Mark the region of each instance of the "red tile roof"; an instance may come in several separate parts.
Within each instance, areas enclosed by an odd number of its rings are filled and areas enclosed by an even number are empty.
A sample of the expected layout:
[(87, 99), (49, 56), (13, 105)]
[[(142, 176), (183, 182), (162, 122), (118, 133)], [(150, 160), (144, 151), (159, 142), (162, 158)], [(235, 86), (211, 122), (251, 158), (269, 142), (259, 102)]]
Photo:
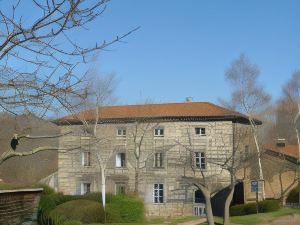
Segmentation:
[[(187, 102), (185, 103), (175, 103), (155, 104), (133, 105), (113, 106), (101, 107), (99, 112), (99, 116), (101, 120), (128, 119), (137, 119), (141, 118), (145, 119), (149, 118), (153, 119), (158, 118), (167, 118), (190, 117), (195, 117), (226, 118), (239, 118), (247, 121), (247, 116), (237, 112), (221, 107), (211, 103), (205, 102)], [(95, 109), (86, 111), (64, 117), (59, 119), (58, 123), (65, 121), (70, 123), (75, 122), (81, 119), (88, 120), (95, 120)]]

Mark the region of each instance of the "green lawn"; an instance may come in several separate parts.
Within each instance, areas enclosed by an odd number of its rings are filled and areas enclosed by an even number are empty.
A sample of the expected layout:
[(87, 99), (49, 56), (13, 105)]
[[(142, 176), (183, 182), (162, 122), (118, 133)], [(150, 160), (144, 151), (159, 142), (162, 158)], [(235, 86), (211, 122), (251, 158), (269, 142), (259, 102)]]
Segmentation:
[[(156, 224), (161, 224), (174, 225), (178, 225), (176, 224), (185, 222), (199, 219), (199, 217), (195, 217), (189, 216), (191, 217), (182, 217), (170, 219), (158, 218), (153, 218), (143, 221), (145, 222), (135, 223), (109, 223), (105, 225), (139, 225)], [(103, 225), (99, 223), (94, 223), (92, 224), (88, 224), (91, 225)]]
[[(255, 214), (243, 216), (235, 216), (230, 218), (232, 224), (242, 224), (246, 225), (259, 224), (269, 222), (279, 217), (287, 215), (298, 214), (300, 213), (300, 208), (283, 208), (279, 210), (274, 212), (266, 213)], [(216, 224), (222, 224), (222, 218), (218, 217), (215, 217), (215, 220)], [(204, 225), (208, 223), (205, 223), (201, 225)]]

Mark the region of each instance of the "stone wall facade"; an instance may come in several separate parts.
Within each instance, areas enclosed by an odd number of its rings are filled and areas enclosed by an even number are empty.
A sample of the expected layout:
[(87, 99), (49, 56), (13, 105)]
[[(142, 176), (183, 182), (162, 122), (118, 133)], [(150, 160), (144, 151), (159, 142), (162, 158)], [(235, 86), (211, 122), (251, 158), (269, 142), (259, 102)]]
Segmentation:
[(24, 189), (20, 190), (0, 190), (0, 225), (37, 225), (37, 215), (38, 205), (41, 193), (44, 189)]
[[(107, 160), (106, 175), (106, 191), (114, 193), (118, 192), (120, 185), (125, 188), (127, 192), (133, 192), (137, 178), (138, 180), (138, 191), (146, 206), (146, 212), (148, 216), (193, 215), (195, 206), (201, 206), (201, 203), (195, 203), (195, 195), (196, 187), (185, 182), (184, 177), (194, 177), (200, 179), (202, 171), (207, 178), (212, 180), (212, 189), (220, 190), (229, 184), (229, 173), (220, 167), (220, 163), (224, 162), (231, 156), (233, 147), (233, 123), (229, 121), (176, 121), (160, 122), (155, 121), (150, 123), (115, 123), (99, 124), (98, 129), (98, 140), (102, 140), (97, 143), (84, 132), (83, 127), (79, 125), (61, 126), (62, 132), (72, 131), (72, 135), (63, 136), (60, 141), (60, 148), (65, 149), (75, 149), (71, 151), (60, 152), (58, 158), (58, 191), (67, 194), (81, 194), (84, 183), (90, 184), (91, 191), (100, 191), (101, 180), (99, 162), (97, 158), (97, 152)], [(163, 203), (154, 203), (154, 184), (163, 184)], [(195, 152), (201, 152), (205, 154), (205, 169), (195, 168)], [(125, 153), (125, 167), (116, 167), (116, 157), (117, 153)], [(91, 162), (89, 166), (83, 166), (82, 157), (83, 152), (90, 152)], [(155, 153), (162, 153), (162, 166), (155, 167)], [(154, 132), (155, 128), (164, 128), (164, 137), (155, 137)], [(205, 128), (205, 135), (201, 136), (195, 134), (195, 128)], [(117, 135), (117, 129), (126, 129), (126, 136), (121, 137)], [(135, 155), (139, 143), (141, 144), (141, 153), (138, 161)], [(137, 167), (140, 175), (136, 178)]]

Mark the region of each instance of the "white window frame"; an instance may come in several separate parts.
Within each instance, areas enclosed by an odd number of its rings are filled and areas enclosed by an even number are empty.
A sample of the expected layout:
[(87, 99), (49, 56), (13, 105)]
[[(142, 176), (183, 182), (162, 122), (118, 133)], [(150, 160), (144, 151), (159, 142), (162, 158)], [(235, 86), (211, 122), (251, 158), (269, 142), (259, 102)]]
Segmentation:
[[(206, 136), (206, 128), (204, 127), (195, 127), (195, 135), (200, 136)], [(199, 134), (198, 132), (199, 130)]]
[(117, 137), (126, 137), (126, 128), (122, 127), (118, 128), (117, 129)]
[(82, 158), (81, 156), (82, 162), (82, 166), (87, 167), (91, 166), (91, 152), (89, 151), (86, 151), (82, 152)]
[(84, 195), (91, 192), (91, 183), (87, 182), (82, 182), (81, 185), (81, 195)]
[(164, 137), (164, 132), (165, 134), (164, 129), (163, 127), (156, 127), (158, 128), (154, 128), (154, 137)]
[[(116, 167), (119, 168), (125, 168), (126, 166), (126, 156), (125, 152), (117, 152), (116, 155)], [(122, 155), (124, 155), (124, 159), (122, 161)]]
[(203, 170), (207, 169), (206, 168), (206, 159), (205, 152), (202, 152), (198, 151), (200, 152), (195, 152), (195, 164), (196, 168)]
[(164, 153), (162, 152), (157, 152), (155, 153), (154, 154), (154, 162), (153, 166), (156, 168), (163, 168), (164, 166)]
[(160, 183), (155, 183), (153, 186), (153, 203), (156, 204), (160, 204), (164, 203), (164, 184)]

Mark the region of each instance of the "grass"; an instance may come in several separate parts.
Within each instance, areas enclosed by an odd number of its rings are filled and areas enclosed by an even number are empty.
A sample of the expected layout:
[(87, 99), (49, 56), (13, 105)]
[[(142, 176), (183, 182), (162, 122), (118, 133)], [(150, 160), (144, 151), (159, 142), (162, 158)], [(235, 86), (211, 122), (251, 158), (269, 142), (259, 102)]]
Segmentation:
[[(257, 224), (266, 223), (274, 220), (278, 218), (283, 216), (295, 214), (299, 214), (300, 212), (300, 208), (282, 208), (279, 210), (274, 212), (266, 213), (255, 214), (243, 216), (235, 216), (230, 218), (231, 223), (236, 224), (250, 225)], [(223, 219), (219, 217), (215, 217), (215, 223), (218, 224), (223, 224), (222, 220)], [(201, 224), (201, 225), (205, 225), (208, 223), (203, 223), (205, 224)]]
[[(181, 217), (169, 219), (159, 217), (155, 218), (148, 219), (142, 222), (138, 223), (110, 223), (107, 225), (139, 225), (156, 224), (161, 224), (174, 225), (178, 225), (176, 224), (185, 222), (199, 219), (199, 217), (196, 217), (190, 216), (188, 217)], [(92, 224), (88, 224), (91, 225), (103, 225), (99, 223), (94, 223)]]

